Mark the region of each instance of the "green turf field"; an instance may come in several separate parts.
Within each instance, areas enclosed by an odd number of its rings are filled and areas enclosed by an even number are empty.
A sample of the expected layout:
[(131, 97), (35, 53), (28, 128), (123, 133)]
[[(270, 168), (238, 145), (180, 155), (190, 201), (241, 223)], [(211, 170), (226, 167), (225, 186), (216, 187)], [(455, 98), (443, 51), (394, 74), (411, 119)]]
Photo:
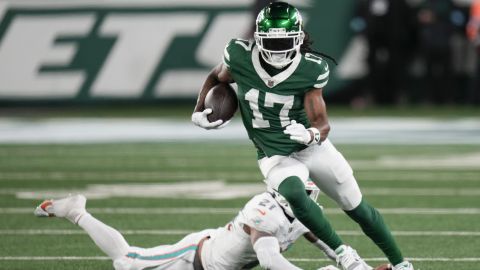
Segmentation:
[[(17, 195), (27, 198), (37, 198), (42, 192), (60, 190), (64, 192), (84, 190), (96, 184), (112, 185), (131, 184), (185, 183), (218, 180), (239, 184), (258, 184), (262, 179), (256, 164), (254, 148), (249, 144), (241, 143), (218, 144), (197, 142), (192, 143), (65, 145), (0, 145), (0, 239), (0, 269), (66, 270), (71, 269), (112, 269), (111, 263), (79, 228), (63, 220), (51, 218), (36, 218), (31, 214), (39, 199), (18, 199)], [(421, 270), (434, 269), (478, 270), (480, 261), (480, 145), (412, 146), (370, 145), (337, 145), (352, 165), (367, 200), (380, 209), (402, 248), (405, 256), (411, 258), (416, 268)], [(175, 242), (187, 232), (204, 228), (222, 226), (234, 216), (248, 198), (222, 200), (190, 199), (187, 192), (182, 198), (143, 197), (133, 194), (129, 197), (123, 196), (89, 200), (87, 205), (95, 216), (123, 232), (131, 245), (146, 247)], [(384, 262), (380, 252), (328, 198), (320, 196), (320, 203), (324, 205), (328, 217), (345, 241), (352, 245), (374, 265)], [(315, 269), (327, 264), (324, 255), (302, 240), (285, 254), (299, 266), (305, 269)]]

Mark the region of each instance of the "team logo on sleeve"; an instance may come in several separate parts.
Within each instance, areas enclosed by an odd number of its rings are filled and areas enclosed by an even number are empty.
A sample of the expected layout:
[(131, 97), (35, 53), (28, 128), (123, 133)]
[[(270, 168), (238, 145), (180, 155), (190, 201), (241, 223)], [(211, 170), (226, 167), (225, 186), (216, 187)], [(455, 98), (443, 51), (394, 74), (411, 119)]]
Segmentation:
[(266, 211), (265, 211), (258, 209), (257, 209), (259, 213), (263, 216), (267, 215), (266, 214)]

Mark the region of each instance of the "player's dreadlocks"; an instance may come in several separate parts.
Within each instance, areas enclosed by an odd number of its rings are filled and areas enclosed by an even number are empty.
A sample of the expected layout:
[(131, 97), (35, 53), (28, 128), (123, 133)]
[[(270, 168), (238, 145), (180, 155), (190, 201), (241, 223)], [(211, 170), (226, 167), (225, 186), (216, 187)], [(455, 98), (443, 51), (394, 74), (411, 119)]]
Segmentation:
[(305, 36), (303, 42), (303, 43), (300, 48), (300, 50), (301, 54), (310, 53), (319, 55), (330, 59), (336, 66), (337, 64), (336, 60), (332, 57), (326, 54), (319, 52), (316, 51), (311, 47), (314, 42), (311, 38), (309, 33), (305, 31), (304, 32)]

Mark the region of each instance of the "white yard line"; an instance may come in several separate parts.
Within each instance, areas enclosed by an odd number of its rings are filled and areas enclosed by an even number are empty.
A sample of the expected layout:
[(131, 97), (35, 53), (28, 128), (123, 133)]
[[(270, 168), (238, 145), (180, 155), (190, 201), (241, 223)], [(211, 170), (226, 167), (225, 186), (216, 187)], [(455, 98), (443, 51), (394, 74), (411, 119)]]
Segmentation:
[[(250, 180), (261, 179), (261, 175), (258, 171), (249, 173), (232, 171), (228, 172), (217, 172), (211, 173), (201, 173), (193, 174), (178, 172), (180, 173), (130, 173), (122, 174), (113, 173), (109, 174), (105, 173), (91, 173), (93, 174), (73, 173), (69, 174), (65, 173), (20, 173), (0, 173), (0, 182), (23, 181), (45, 181), (59, 183), (69, 182), (73, 180), (80, 181), (89, 181), (102, 184), (106, 183), (127, 182), (136, 182), (145, 181), (159, 183), (157, 182), (184, 180), (189, 181), (207, 181), (213, 178), (220, 180), (237, 181), (241, 181), (244, 183), (252, 183)], [(396, 175), (387, 175), (381, 176), (376, 174), (386, 173), (378, 168), (377, 172), (368, 170), (368, 176), (364, 176), (365, 171), (361, 171), (362, 175), (356, 177), (360, 183), (373, 181), (380, 182), (438, 182), (446, 183), (471, 182), (480, 182), (480, 172), (469, 175), (462, 175), (461, 169), (451, 169), (456, 172), (460, 175), (451, 177), (441, 176), (437, 178), (435, 173), (430, 176), (417, 176), (417, 173), (423, 173), (416, 169), (410, 172), (412, 175), (408, 176)]]
[[(404, 258), (410, 261), (425, 262), (478, 262), (480, 261), (480, 257), (476, 257), (454, 258), (439, 257), (425, 258), (419, 258), (412, 257), (408, 258)], [(330, 260), (325, 258), (287, 258), (288, 260), (296, 262), (330, 262)], [(386, 258), (376, 257), (378, 258), (364, 258), (364, 260), (369, 261), (386, 261)]]
[[(188, 180), (192, 181), (197, 180), (223, 179), (236, 180), (251, 180), (260, 179), (260, 171), (247, 171), (239, 169), (234, 169), (226, 171), (202, 172), (185, 172), (180, 168), (177, 167), (176, 171), (120, 171), (116, 170), (111, 172), (85, 171), (78, 172), (72, 171), (56, 171), (0, 172), (0, 181), (54, 181), (67, 182), (71, 180), (93, 180), (101, 183), (105, 182), (130, 181), (145, 181), (152, 180), (156, 181), (173, 180)], [(465, 167), (452, 167), (448, 169), (455, 171), (443, 174), (431, 171), (438, 169), (433, 167), (415, 168), (409, 169), (407, 172), (404, 166), (403, 171), (385, 172), (386, 169), (393, 170), (392, 168), (388, 168), (378, 165), (367, 169), (353, 166), (357, 173), (363, 176), (357, 177), (359, 181), (398, 181), (433, 182), (480, 181), (480, 171), (464, 172)], [(479, 165), (472, 169), (477, 170), (480, 166), (480, 160)], [(205, 162), (205, 167), (209, 164)], [(363, 175), (368, 172), (367, 176)]]
[(424, 196), (428, 197), (435, 196), (445, 197), (454, 196), (473, 196), (475, 197), (480, 196), (480, 189), (476, 188), (363, 188), (361, 192), (365, 195), (384, 196)]
[[(462, 237), (468, 236), (469, 237), (475, 237), (480, 236), (480, 231), (392, 231), (393, 235), (401, 237), (418, 236), (447, 236), (451, 237), (455, 236)], [(0, 235), (78, 235), (85, 234), (85, 231), (79, 230), (45, 229), (47, 230), (0, 230)], [(121, 230), (122, 235), (183, 235), (195, 232), (192, 230), (170, 230)], [(360, 231), (340, 230), (336, 232), (343, 236), (362, 236), (365, 234)]]
[[(375, 171), (393, 169), (401, 170), (405, 171), (405, 169), (423, 171), (428, 170), (433, 171), (439, 169), (448, 169), (453, 170), (466, 169), (477, 170), (480, 166), (480, 146), (476, 152), (450, 154), (448, 155), (430, 154), (412, 156), (404, 155), (395, 156), (380, 154), (374, 159), (349, 159), (350, 165), (356, 170), (362, 170)], [(147, 166), (151, 168), (163, 168), (163, 170), (143, 172), (139, 171), (116, 171), (115, 174), (130, 174), (135, 173), (142, 174), (146, 173), (150, 174), (155, 173), (161, 176), (166, 173), (183, 173), (177, 171), (169, 172), (165, 169), (176, 170), (183, 168), (200, 167), (211, 166), (213, 162), (225, 162), (224, 158), (230, 156), (229, 154), (211, 158), (208, 153), (201, 155), (193, 155), (188, 152), (180, 152), (178, 157), (157, 153), (155, 160), (150, 160), (147, 162), (141, 158), (137, 160), (131, 159), (128, 160), (128, 165), (131, 169), (135, 166), (148, 170)], [(2, 168), (7, 168), (25, 163), (33, 167), (42, 167), (57, 164), (58, 166), (79, 167), (87, 167), (91, 170), (100, 167), (110, 167), (117, 168), (119, 164), (118, 155), (114, 156), (91, 157), (85, 156), (80, 158), (78, 157), (67, 158), (69, 155), (60, 155), (53, 157), (33, 157), (17, 156), (13, 153), (0, 154), (4, 159)], [(218, 172), (222, 173), (243, 173), (245, 169), (255, 169), (255, 163), (252, 156), (245, 156), (228, 158), (228, 162), (236, 165), (232, 170)], [(79, 174), (103, 173), (94, 171), (92, 172), (72, 172), (75, 174)], [(26, 172), (2, 172), (6, 175), (10, 174), (14, 175)], [(54, 172), (68, 175), (73, 173), (71, 172)], [(34, 171), (30, 173), (43, 173)], [(451, 179), (452, 175), (447, 175)], [(27, 162), (25, 158), (29, 158)]]
[(139, 181), (154, 180), (158, 181), (165, 180), (172, 180), (185, 179), (193, 181), (197, 179), (226, 178), (233, 180), (256, 179), (260, 178), (260, 172), (237, 172), (233, 171), (215, 172), (210, 173), (204, 172), (200, 172), (190, 173), (174, 171), (175, 172), (155, 171), (136, 172), (128, 171), (100, 172), (87, 172), (89, 171), (79, 172), (51, 171), (50, 172), (34, 171), (29, 172), (0, 172), (0, 180), (13, 181), (20, 181), (24, 180), (29, 181), (68, 181), (72, 179), (77, 180), (94, 180), (98, 182), (131, 181)]
[[(110, 260), (110, 257), (100, 256), (2, 256), (0, 260), (5, 261), (30, 261), (28, 260), (37, 261), (56, 261), (60, 260), (65, 261), (101, 261)], [(480, 262), (480, 257), (454, 257), (450, 258), (444, 257), (420, 258), (410, 257), (412, 258), (405, 258), (410, 261), (423, 262)], [(286, 258), (289, 260), (295, 262), (331, 262), (331, 260), (324, 258)], [(371, 258), (363, 258), (367, 261), (386, 261), (386, 258), (376, 257)]]
[[(186, 198), (188, 193), (188, 198), (193, 199), (208, 199), (219, 200), (224, 199), (247, 198), (266, 191), (264, 184), (258, 183), (230, 183), (223, 181), (200, 181), (171, 183), (126, 183), (89, 185), (85, 188), (69, 189), (26, 189), (8, 193), (14, 190), (4, 190), (0, 194), (14, 195), (20, 199), (34, 199), (39, 200), (47, 198), (59, 198), (67, 196), (70, 194), (84, 194), (89, 200), (98, 199), (121, 198)], [(367, 196), (406, 197), (480, 197), (480, 188), (379, 188), (367, 187), (362, 189), (362, 193)]]
[(4, 257), (0, 257), (0, 260), (7, 261), (27, 261), (31, 260), (38, 261), (67, 260), (65, 261), (80, 260), (84, 261), (97, 260), (110, 260), (110, 258), (109, 257), (99, 256), (2, 256)]
[[(89, 208), (88, 211), (93, 214), (135, 215), (136, 214), (142, 215), (149, 214), (162, 214), (185, 215), (227, 215), (236, 214), (241, 208), (212, 208), (186, 207), (184, 208)], [(377, 208), (382, 214), (391, 215), (480, 215), (480, 208)], [(0, 214), (26, 214), (33, 215), (34, 208), (26, 207), (4, 207), (0, 209)], [(323, 210), (326, 214), (339, 215), (344, 215), (344, 212), (339, 209), (332, 209), (328, 208)]]
[[(151, 118), (72, 118), (27, 120), (26, 119), (8, 118), (0, 118), (0, 143), (28, 143), (32, 144), (53, 143), (81, 143), (132, 142), (198, 141), (221, 141), (237, 140), (248, 141), (245, 129), (240, 121), (233, 121), (227, 128), (212, 132), (197, 128), (189, 121), (166, 120)], [(365, 144), (381, 144), (412, 145), (427, 144), (431, 145), (440, 144), (480, 144), (480, 120), (472, 118), (446, 119), (387, 117), (353, 117), (349, 118), (331, 118), (331, 124), (334, 130), (329, 134), (332, 141), (336, 143)]]
[[(65, 230), (47, 229), (45, 230), (0, 230), (0, 235), (81, 235), (86, 233), (82, 230)], [(122, 235), (185, 235), (194, 232), (193, 230), (121, 230)]]

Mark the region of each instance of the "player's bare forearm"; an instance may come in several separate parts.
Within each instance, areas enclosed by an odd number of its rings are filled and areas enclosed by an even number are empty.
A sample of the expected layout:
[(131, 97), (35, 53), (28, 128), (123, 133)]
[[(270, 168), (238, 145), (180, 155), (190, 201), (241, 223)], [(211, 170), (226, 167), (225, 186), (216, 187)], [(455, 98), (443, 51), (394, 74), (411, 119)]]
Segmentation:
[(305, 111), (310, 122), (311, 126), (317, 128), (320, 132), (321, 137), (320, 141), (324, 141), (327, 137), (329, 133), (330, 129), (330, 125), (329, 125), (325, 102), (322, 93), (323, 93), (322, 89), (313, 89), (305, 94), (304, 101), (304, 105)]
[(210, 73), (207, 77), (198, 95), (197, 102), (197, 103), (194, 110), (195, 112), (199, 112), (204, 110), (204, 101), (206, 96), (211, 88), (219, 83), (219, 81), (217, 75), (215, 74), (217, 67), (210, 72)]
[(204, 101), (206, 96), (211, 88), (220, 83), (233, 83), (233, 80), (230, 73), (225, 65), (222, 63), (213, 68), (207, 77), (203, 85), (202, 86), (197, 99), (197, 103), (195, 107), (194, 112), (199, 112), (204, 110)]
[(312, 232), (308, 232), (303, 235), (305, 239), (307, 239), (310, 243), (314, 243), (318, 241), (319, 240)]

